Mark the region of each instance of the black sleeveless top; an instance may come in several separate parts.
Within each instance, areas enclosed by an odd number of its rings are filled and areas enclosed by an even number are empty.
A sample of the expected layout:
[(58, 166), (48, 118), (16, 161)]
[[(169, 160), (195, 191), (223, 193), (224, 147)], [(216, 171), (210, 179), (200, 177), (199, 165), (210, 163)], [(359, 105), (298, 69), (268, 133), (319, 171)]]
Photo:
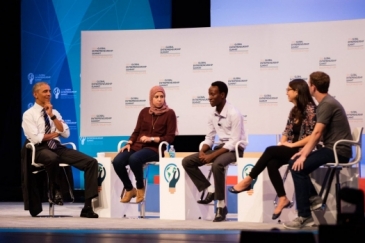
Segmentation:
[(300, 133), (301, 125), (301, 123), (294, 123), (293, 126), (293, 133), (294, 137), (292, 143), (294, 143), (298, 141)]

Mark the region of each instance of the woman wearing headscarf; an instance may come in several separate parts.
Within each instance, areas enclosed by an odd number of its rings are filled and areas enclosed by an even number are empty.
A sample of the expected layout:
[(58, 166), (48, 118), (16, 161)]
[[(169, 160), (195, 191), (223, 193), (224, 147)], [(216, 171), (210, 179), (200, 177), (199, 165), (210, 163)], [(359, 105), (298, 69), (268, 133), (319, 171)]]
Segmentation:
[[(177, 122), (175, 112), (167, 106), (165, 98), (166, 97), (165, 90), (160, 86), (155, 86), (151, 88), (149, 97), (150, 103), (150, 107), (146, 107), (141, 110), (138, 117), (137, 123), (134, 130), (125, 146), (121, 148), (118, 154), (113, 161), (114, 170), (123, 183), (126, 190), (126, 192), (121, 200), (122, 203), (128, 203), (132, 198), (136, 197), (136, 202), (138, 203), (144, 200), (145, 192), (145, 187), (143, 179), (143, 166), (146, 162), (159, 160), (159, 153), (158, 149), (160, 142), (165, 141), (171, 144), (174, 140), (177, 129)], [(128, 174), (126, 167), (128, 164), (136, 179), (136, 188), (134, 188)]]

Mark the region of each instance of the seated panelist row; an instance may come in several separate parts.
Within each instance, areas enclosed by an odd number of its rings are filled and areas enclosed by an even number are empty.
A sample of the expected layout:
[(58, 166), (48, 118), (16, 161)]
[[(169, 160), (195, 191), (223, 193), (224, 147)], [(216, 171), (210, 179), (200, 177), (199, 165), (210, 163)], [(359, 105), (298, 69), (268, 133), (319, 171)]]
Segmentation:
[[(280, 143), (276, 146), (268, 147), (260, 158), (248, 177), (228, 190), (233, 193), (238, 193), (250, 189), (251, 183), (264, 169), (268, 169), (270, 179), (279, 197), (279, 202), (273, 213), (273, 219), (278, 218), (284, 208), (293, 206), (286, 196), (281, 177), (278, 170), (283, 165), (288, 164), (292, 172), (296, 190), (301, 190), (295, 194), (298, 207), (298, 217), (291, 222), (284, 223), (284, 227), (291, 229), (297, 229), (314, 223), (309, 211), (319, 208), (323, 203), (310, 181), (308, 174), (321, 165), (334, 160), (332, 151), (334, 142), (342, 138), (351, 139), (350, 127), (344, 110), (341, 104), (328, 93), (330, 78), (325, 72), (313, 72), (310, 76), (308, 85), (303, 79), (292, 80), (286, 89), (289, 102), (293, 103)], [(208, 133), (199, 152), (184, 158), (182, 164), (185, 170), (199, 191), (207, 190), (208, 192), (205, 198), (196, 202), (205, 205), (217, 199), (217, 209), (213, 222), (225, 221), (228, 211), (225, 201), (224, 187), (225, 183), (225, 167), (229, 164), (236, 161), (234, 145), (239, 141), (245, 141), (240, 148), (239, 155), (243, 155), (247, 142), (242, 116), (238, 110), (226, 100), (228, 93), (228, 87), (224, 82), (216, 81), (211, 84), (208, 91), (210, 104), (215, 108), (208, 118)], [(214, 186), (209, 183), (198, 167), (212, 162), (212, 171), (214, 179)], [(351, 147), (345, 145), (338, 150), (341, 162), (348, 162), (351, 157)], [(313, 149), (322, 136), (324, 147), (312, 153)], [(159, 138), (148, 138), (151, 134), (139, 142), (145, 143), (154, 142)], [(132, 192), (123, 202), (127, 202), (134, 196), (138, 196), (138, 188), (136, 193)], [(219, 138), (219, 144), (212, 149), (216, 134)], [(155, 157), (144, 161), (158, 160), (157, 151)], [(126, 145), (120, 152), (126, 151), (130, 145)], [(312, 97), (319, 103), (317, 108)], [(131, 144), (139, 141), (130, 139)], [(319, 159), (322, 155), (326, 156), (324, 160)], [(131, 138), (137, 138), (132, 134)], [(304, 194), (301, 188), (305, 188)], [(159, 142), (163, 140), (160, 136)], [(176, 128), (176, 123), (172, 124)]]
[[(260, 158), (248, 177), (229, 189), (233, 193), (238, 193), (250, 189), (251, 183), (267, 167), (270, 179), (279, 197), (279, 202), (273, 213), (273, 219), (278, 218), (284, 208), (288, 208), (292, 205), (286, 196), (281, 177), (278, 169), (283, 165), (288, 163), (293, 176), (296, 192), (296, 200), (298, 208), (298, 218), (291, 222), (284, 223), (284, 227), (291, 229), (297, 229), (314, 223), (310, 211), (321, 205), (321, 201), (309, 179), (309, 173), (326, 163), (334, 160), (332, 151), (334, 142), (340, 139), (351, 139), (351, 133), (346, 114), (341, 104), (328, 93), (330, 78), (325, 72), (313, 72), (310, 76), (308, 84), (303, 79), (297, 79), (290, 81), (286, 90), (289, 102), (293, 103), (280, 143), (276, 146), (269, 146)], [(208, 190), (206, 198), (196, 201), (201, 204), (207, 204), (216, 199), (217, 209), (213, 222), (225, 221), (228, 211), (225, 200), (225, 167), (236, 160), (235, 151), (235, 144), (239, 141), (243, 141), (238, 151), (241, 157), (247, 145), (247, 140), (242, 115), (232, 104), (227, 101), (228, 89), (227, 85), (221, 81), (214, 81), (208, 89), (210, 105), (215, 108), (208, 117), (208, 133), (199, 152), (183, 158), (182, 164), (186, 172), (192, 180), (198, 191)], [(160, 142), (165, 141), (172, 144), (177, 133), (177, 124), (175, 112), (167, 106), (165, 90), (160, 86), (153, 86), (150, 91), (149, 97), (150, 105), (140, 111), (135, 128), (126, 145), (122, 147), (113, 161), (113, 167), (124, 185), (126, 192), (121, 198), (121, 203), (127, 203), (136, 196), (136, 202), (143, 202), (145, 195), (145, 188), (143, 180), (143, 165), (149, 161), (159, 161), (158, 148)], [(57, 139), (60, 134), (49, 136), (45, 131), (44, 124), (26, 130), (26, 120), (23, 115), (23, 128), (28, 139), (33, 135), (36, 130), (42, 131), (38, 137), (44, 136), (44, 142)], [(340, 162), (348, 162), (352, 155), (350, 146), (343, 145), (339, 148)], [(198, 168), (211, 162), (214, 185), (210, 183)], [(136, 189), (132, 185), (125, 166), (130, 166), (136, 180)], [(53, 120), (52, 106), (51, 113), (47, 113), (54, 132), (56, 128), (62, 132), (62, 128), (57, 126), (58, 122)], [(41, 108), (50, 103), (50, 90), (48, 84), (42, 84), (48, 86), (44, 96), (47, 96), (47, 102), (40, 103)], [(311, 153), (313, 149), (322, 137), (324, 148)], [(219, 144), (212, 149), (216, 135), (219, 139)], [(94, 181), (94, 174), (85, 182)], [(85, 201), (85, 209), (92, 215)], [(317, 108), (312, 98), (316, 99), (318, 103)], [(88, 166), (78, 166), (83, 170)], [(58, 150), (49, 149), (53, 153)], [(94, 188), (94, 183), (89, 183)]]

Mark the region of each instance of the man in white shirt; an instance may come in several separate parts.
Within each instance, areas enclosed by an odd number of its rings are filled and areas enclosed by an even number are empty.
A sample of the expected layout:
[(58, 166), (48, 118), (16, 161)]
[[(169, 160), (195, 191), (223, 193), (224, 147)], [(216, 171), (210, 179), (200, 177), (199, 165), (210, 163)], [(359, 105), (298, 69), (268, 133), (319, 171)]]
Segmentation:
[[(49, 85), (44, 82), (38, 82), (33, 87), (33, 95), (35, 98), (35, 102), (33, 106), (23, 113), (22, 128), (27, 139), (34, 144), (36, 148), (35, 161), (44, 165), (50, 180), (50, 186), (53, 190), (57, 190), (58, 184), (56, 180), (60, 162), (71, 165), (85, 172), (85, 205), (81, 212), (80, 216), (90, 218), (98, 218), (98, 214), (94, 213), (91, 204), (92, 198), (98, 196), (98, 186), (97, 182), (98, 172), (98, 164), (95, 159), (76, 150), (70, 149), (60, 144), (60, 136), (65, 138), (69, 137), (70, 133), (68, 126), (63, 120), (59, 112), (55, 110), (50, 102), (51, 98), (51, 90)], [(58, 199), (56, 197), (51, 200)]]
[[(217, 200), (217, 210), (213, 222), (217, 222), (224, 221), (228, 212), (225, 202), (225, 167), (231, 163), (236, 162), (235, 149), (236, 143), (241, 140), (245, 141), (239, 152), (241, 156), (246, 145), (247, 145), (244, 127), (243, 118), (240, 112), (226, 100), (228, 89), (227, 85), (221, 81), (217, 81), (212, 83), (209, 89), (209, 100), (212, 107), (216, 107), (209, 117), (208, 122), (208, 128), (209, 132), (206, 136), (201, 149), (198, 153), (185, 157), (182, 162), (183, 167), (199, 191), (208, 190), (206, 198), (198, 201), (201, 204), (208, 204), (214, 200)], [(213, 187), (198, 167), (212, 162), (212, 172), (214, 179), (214, 185)], [(213, 148), (216, 134), (219, 138), (219, 144)]]

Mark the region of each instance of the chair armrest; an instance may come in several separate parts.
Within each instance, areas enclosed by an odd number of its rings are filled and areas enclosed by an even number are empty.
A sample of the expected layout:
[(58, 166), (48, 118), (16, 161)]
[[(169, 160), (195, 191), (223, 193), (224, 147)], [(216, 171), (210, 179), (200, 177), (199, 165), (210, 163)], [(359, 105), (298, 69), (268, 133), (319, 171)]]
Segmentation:
[(77, 148), (75, 144), (76, 143), (70, 142), (66, 142), (68, 143), (63, 143), (60, 145), (65, 145), (63, 146), (70, 145), (74, 151), (75, 150), (77, 149)]
[(164, 151), (163, 153), (162, 151), (162, 146), (165, 145), (166, 145), (166, 149), (167, 147), (168, 149), (169, 143), (165, 141), (161, 141), (163, 142), (160, 142), (158, 149), (159, 153), (159, 160), (161, 160), (163, 156)]
[(129, 141), (125, 140), (121, 140), (121, 142), (120, 140), (117, 146), (117, 152), (119, 152), (119, 151), (122, 147), (123, 143), (127, 143)]
[(26, 148), (29, 149), (31, 149), (32, 153), (31, 160), (31, 165), (37, 167), (44, 167), (42, 166), (44, 165), (35, 163), (35, 151), (36, 153), (35, 145), (32, 143), (30, 142), (26, 144)]
[[(338, 140), (333, 146), (333, 150), (335, 159), (335, 163), (333, 164), (336, 168), (339, 164), (338, 157), (337, 153), (336, 148), (338, 144), (343, 143), (359, 146), (360, 146), (360, 143), (356, 141), (351, 140), (341, 139), (342, 140)], [(358, 163), (360, 161), (355, 161), (351, 163), (348, 164), (351, 165)]]
[(247, 143), (247, 141), (243, 140), (241, 140), (237, 142), (235, 146), (235, 149), (236, 159), (240, 158), (239, 155), (239, 147), (241, 144), (246, 145)]

